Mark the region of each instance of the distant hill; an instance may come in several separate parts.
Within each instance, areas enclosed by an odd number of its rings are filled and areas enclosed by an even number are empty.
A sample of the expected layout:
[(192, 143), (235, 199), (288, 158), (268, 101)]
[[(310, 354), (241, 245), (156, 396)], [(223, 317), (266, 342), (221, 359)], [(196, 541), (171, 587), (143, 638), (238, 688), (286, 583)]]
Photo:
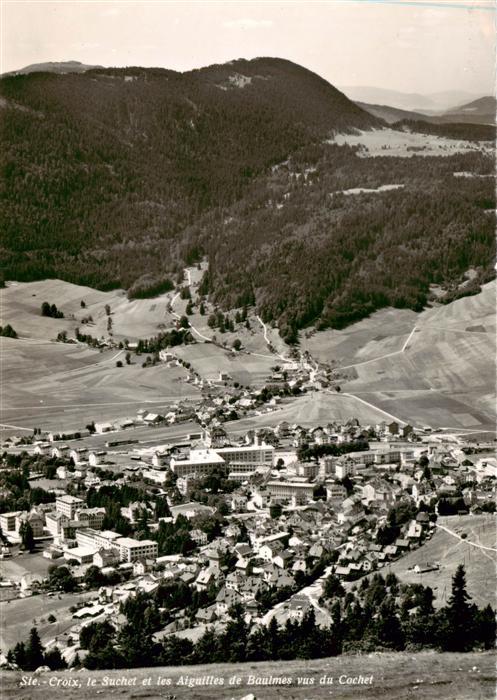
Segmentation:
[(429, 94), (409, 93), (388, 89), (369, 86), (343, 86), (339, 88), (352, 100), (377, 105), (389, 105), (394, 108), (409, 111), (436, 115), (448, 110), (454, 106), (467, 102), (479, 96), (464, 91), (452, 90), (433, 93)]
[(469, 123), (490, 124), (495, 125), (496, 121), (496, 110), (497, 102), (495, 97), (491, 96), (486, 96), (460, 106), (445, 113), (441, 118), (445, 121), (449, 121), (447, 120)]
[(409, 111), (386, 105), (373, 104), (357, 101), (356, 104), (366, 111), (390, 124), (403, 120), (429, 120), (431, 118), (419, 112)]
[(65, 61), (63, 62), (48, 62), (36, 64), (31, 64), (21, 69), (3, 74), (6, 75), (19, 75), (40, 72), (47, 72), (59, 74), (74, 73), (83, 73), (91, 69), (102, 68), (102, 66), (96, 65), (87, 65), (77, 61)]
[(390, 124), (405, 120), (414, 121), (422, 121), (434, 124), (470, 124), (495, 125), (496, 105), (495, 97), (487, 96), (438, 115), (431, 115), (420, 112), (411, 111), (400, 109), (384, 104), (373, 104), (357, 101), (356, 104), (366, 111)]

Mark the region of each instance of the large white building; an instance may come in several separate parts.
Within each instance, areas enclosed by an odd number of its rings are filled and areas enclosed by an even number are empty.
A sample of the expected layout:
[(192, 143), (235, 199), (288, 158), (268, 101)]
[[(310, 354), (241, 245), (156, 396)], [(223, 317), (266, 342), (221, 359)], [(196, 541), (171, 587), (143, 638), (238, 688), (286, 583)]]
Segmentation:
[(289, 500), (294, 501), (297, 503), (304, 503), (313, 498), (313, 496), (315, 485), (307, 482), (285, 481), (270, 481), (267, 485), (267, 490), (272, 498), (279, 500)]
[(56, 498), (56, 511), (61, 513), (65, 515), (70, 519), (74, 519), (77, 509), (84, 507), (84, 501), (81, 499), (74, 496), (68, 495), (64, 495)]
[(121, 535), (115, 532), (106, 530), (104, 531), (98, 531), (90, 528), (78, 530), (76, 533), (76, 540), (79, 546), (86, 547), (93, 547), (97, 549), (107, 549), (116, 546), (116, 541), (120, 539)]
[(224, 459), (214, 449), (201, 449), (197, 450), (191, 450), (188, 459), (171, 458), (171, 470), (179, 477), (183, 477), (189, 475), (206, 476), (210, 474), (214, 468), (226, 465)]
[(156, 559), (158, 555), (158, 543), (151, 540), (137, 540), (133, 538), (121, 537), (115, 542), (119, 548), (119, 557), (122, 562), (132, 562), (143, 558)]
[(275, 447), (263, 443), (246, 446), (214, 448), (216, 453), (224, 459), (228, 466), (230, 472), (242, 473), (254, 473), (258, 467), (272, 468), (273, 462)]

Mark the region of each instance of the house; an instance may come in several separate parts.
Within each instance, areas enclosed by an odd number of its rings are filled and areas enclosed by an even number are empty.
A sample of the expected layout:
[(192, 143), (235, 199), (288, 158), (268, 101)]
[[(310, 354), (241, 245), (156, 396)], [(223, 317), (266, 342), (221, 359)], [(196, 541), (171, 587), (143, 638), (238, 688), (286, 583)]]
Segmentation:
[(164, 417), (159, 414), (153, 413), (146, 413), (143, 418), (143, 422), (148, 425), (157, 425), (163, 421)]
[(95, 423), (95, 432), (99, 434), (104, 434), (102, 433), (110, 432), (114, 430), (114, 427), (111, 423), (107, 422), (103, 422), (101, 423)]
[(51, 454), (52, 458), (54, 458), (59, 459), (68, 458), (69, 452), (69, 446), (67, 445), (61, 445), (53, 448)]
[(90, 451), (88, 454), (88, 461), (91, 467), (100, 466), (104, 461), (105, 457), (107, 453), (104, 451)]
[(45, 578), (41, 574), (31, 573), (26, 573), (21, 577), (20, 584), (20, 588), (22, 593), (38, 588)]
[(148, 572), (152, 570), (154, 564), (153, 560), (142, 558), (133, 561), (133, 575), (138, 576), (142, 576)]
[(67, 516), (71, 520), (75, 519), (76, 511), (81, 508), (84, 508), (85, 504), (84, 500), (77, 497), (66, 494), (60, 497), (56, 498), (56, 511), (61, 513)]
[(282, 569), (290, 568), (289, 567), (291, 563), (294, 558), (294, 554), (290, 550), (286, 549), (279, 552), (273, 557), (273, 561), (275, 565)]
[(83, 462), (87, 457), (88, 452), (88, 448), (82, 447), (83, 448), (71, 449), (69, 453), (69, 458), (72, 459), (75, 465)]
[(232, 512), (245, 512), (247, 509), (247, 504), (248, 500), (246, 496), (239, 494), (231, 494), (230, 504)]
[(216, 597), (216, 613), (218, 616), (222, 616), (226, 614), (230, 608), (237, 604), (242, 602), (242, 598), (238, 592), (232, 589), (227, 589), (226, 586), (223, 586)]
[(312, 604), (307, 596), (303, 596), (295, 595), (290, 600), (285, 607), (287, 609), (289, 618), (293, 620), (302, 621), (305, 615), (309, 610)]
[(368, 504), (374, 501), (378, 501), (390, 505), (394, 503), (395, 499), (395, 491), (391, 484), (381, 479), (374, 479), (367, 483), (362, 489), (362, 499)]
[(117, 549), (109, 549), (101, 548), (93, 555), (93, 559), (92, 564), (102, 569), (106, 567), (113, 566), (119, 562), (119, 555)]

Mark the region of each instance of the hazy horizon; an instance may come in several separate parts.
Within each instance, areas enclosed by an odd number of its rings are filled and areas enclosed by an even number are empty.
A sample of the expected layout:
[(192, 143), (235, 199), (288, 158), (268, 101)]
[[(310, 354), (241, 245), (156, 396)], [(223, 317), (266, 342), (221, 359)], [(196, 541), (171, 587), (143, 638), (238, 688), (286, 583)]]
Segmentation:
[(76, 60), (82, 63), (115, 66), (161, 67), (183, 71), (237, 59), (270, 56), (291, 60), (315, 72), (336, 86), (359, 87), (365, 86), (426, 95), (453, 90), (474, 95), (495, 94), (495, 6), (492, 0), (316, 0), (307, 2), (238, 0), (234, 2), (211, 1), (207, 2), (152, 0), (109, 0), (62, 2), (55, 0), (5, 0), (2, 4), (2, 36), (1, 73), (16, 71), (32, 64)]

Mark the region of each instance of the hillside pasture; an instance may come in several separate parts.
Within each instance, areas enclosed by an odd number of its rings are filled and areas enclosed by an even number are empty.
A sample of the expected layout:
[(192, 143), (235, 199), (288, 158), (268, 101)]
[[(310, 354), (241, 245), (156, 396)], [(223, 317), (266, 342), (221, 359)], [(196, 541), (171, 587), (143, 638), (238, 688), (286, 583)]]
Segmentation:
[[(25, 283), (9, 282), (1, 295), (1, 313), (3, 324), (10, 323), (22, 338), (54, 340), (59, 332), (65, 330), (69, 337), (74, 337), (74, 329), (79, 326), (80, 332), (98, 338), (110, 336), (107, 329), (108, 317), (105, 306), (110, 306), (113, 337), (118, 341), (127, 338), (132, 341), (153, 336), (162, 330), (173, 327), (175, 320), (167, 309), (172, 293), (167, 293), (151, 299), (142, 299), (128, 300), (125, 290), (104, 292), (56, 279)], [(57, 306), (64, 314), (64, 319), (54, 319), (41, 316), (41, 304), (46, 301)], [(83, 319), (89, 317), (93, 320), (83, 324)], [(86, 305), (83, 309), (81, 301)]]
[[(47, 430), (70, 430), (84, 427), (91, 420), (110, 420), (132, 415), (140, 408), (150, 402), (151, 407), (164, 408), (180, 398), (200, 395), (198, 390), (185, 382), (186, 372), (182, 367), (167, 367), (162, 364), (147, 368), (141, 368), (141, 358), (132, 357), (132, 365), (126, 365), (123, 351), (105, 351), (91, 350), (84, 346), (58, 343), (39, 343), (3, 338), (0, 344), (2, 367), (2, 401), (0, 419), (1, 424), (23, 427), (30, 429), (35, 426)], [(17, 431), (5, 428), (3, 436)], [(116, 367), (116, 360), (123, 361), (123, 368)]]
[(282, 421), (307, 427), (323, 426), (332, 420), (345, 421), (353, 417), (358, 418), (363, 424), (375, 424), (386, 419), (386, 415), (373, 407), (369, 407), (353, 397), (338, 393), (313, 392), (295, 399), (287, 400), (276, 410), (270, 413), (244, 418), (232, 425), (239, 431), (268, 426), (275, 426)]
[[(60, 593), (55, 596), (50, 596), (42, 594), (0, 603), (0, 613), (2, 621), (0, 632), (0, 648), (4, 653), (21, 641), (25, 641), (28, 637), (31, 628), (36, 625), (43, 644), (62, 634), (76, 623), (70, 611), (71, 607), (96, 597), (94, 592), (68, 594)], [(47, 623), (47, 618), (51, 613), (56, 617), (56, 623)], [(48, 563), (53, 565), (53, 561)]]
[[(476, 515), (472, 516), (448, 516), (439, 518), (437, 524), (442, 525), (455, 532), (466, 533), (467, 538), (462, 540), (437, 527), (433, 537), (422, 546), (386, 567), (381, 571), (395, 573), (403, 583), (420, 583), (433, 589), (435, 596), (435, 606), (440, 607), (446, 604), (450, 596), (452, 578), (459, 564), (464, 564), (466, 571), (467, 589), (474, 603), (481, 607), (489, 604), (495, 608), (496, 604), (496, 578), (497, 552), (481, 549), (471, 544), (471, 542), (496, 549), (496, 517), (492, 515)], [(415, 565), (424, 565), (428, 563), (439, 563), (441, 569), (420, 574), (415, 573), (413, 569)]]
[(480, 294), (459, 299), (447, 305), (437, 305), (418, 314), (408, 310), (384, 309), (342, 331), (330, 330), (302, 338), (302, 346), (319, 360), (335, 367), (343, 390), (366, 400), (388, 412), (416, 425), (444, 426), (465, 429), (492, 429), (495, 424), (495, 298), (496, 282), (485, 284)]
[(490, 430), (494, 427), (491, 417), (482, 411), (467, 405), (467, 396), (463, 395), (460, 400), (456, 400), (453, 396), (434, 390), (419, 391), (398, 390), (394, 391), (357, 392), (357, 396), (417, 427), (425, 425), (444, 428)]

